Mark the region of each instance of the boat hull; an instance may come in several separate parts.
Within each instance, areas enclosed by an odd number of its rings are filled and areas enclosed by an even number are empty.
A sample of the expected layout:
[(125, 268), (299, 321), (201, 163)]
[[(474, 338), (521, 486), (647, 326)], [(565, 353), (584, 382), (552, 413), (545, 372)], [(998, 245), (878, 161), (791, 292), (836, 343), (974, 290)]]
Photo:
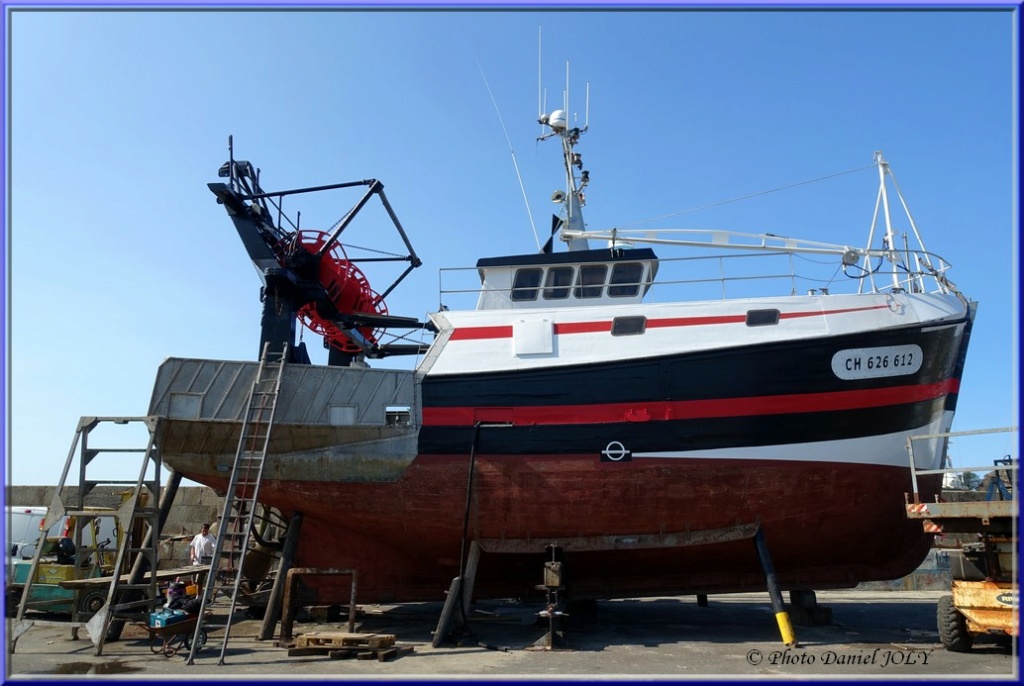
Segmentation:
[[(459, 569), (464, 550), (463, 525), (468, 520), (466, 542), (477, 541), (483, 549), (475, 584), (476, 598), (536, 596), (549, 543), (563, 549), (567, 579), (574, 597), (620, 597), (652, 594), (713, 593), (765, 588), (765, 576), (751, 538), (759, 525), (763, 529), (779, 584), (785, 588), (842, 588), (866, 581), (898, 578), (913, 571), (926, 555), (933, 537), (904, 516), (905, 494), (911, 490), (908, 468), (798, 461), (645, 458), (617, 464), (600, 463), (593, 455), (553, 455), (511, 459), (506, 456), (476, 455), (467, 519), (468, 456), (419, 456), (396, 483), (336, 483), (266, 480), (260, 498), (287, 512), (303, 512), (302, 535), (296, 563), (305, 567), (353, 568), (359, 570), (359, 603), (440, 600)], [(935, 494), (935, 479), (918, 483), (924, 498)]]
[[(971, 316), (956, 316), (883, 330), (868, 330), (756, 342), (753, 338), (660, 356), (616, 355), (586, 364), (532, 361), (529, 368), (498, 372), (484, 368), (492, 357), (477, 356), (475, 373), (430, 373), (431, 354), (418, 372), (287, 365), (258, 500), (290, 514), (303, 513), (302, 532), (295, 563), (304, 567), (357, 569), (359, 603), (438, 600), (463, 569), (474, 541), (482, 550), (474, 587), (477, 598), (535, 595), (552, 544), (565, 554), (567, 580), (575, 597), (617, 597), (669, 593), (712, 593), (765, 588), (765, 575), (751, 538), (759, 528), (764, 532), (778, 581), (785, 588), (835, 588), (908, 575), (924, 559), (932, 537), (904, 515), (905, 495), (911, 491), (906, 437), (949, 430), (956, 404)], [(160, 448), (165, 462), (191, 480), (226, 490), (255, 364), (169, 359), (159, 372), (149, 413), (160, 418)], [(916, 454), (920, 469), (936, 468), (946, 448), (940, 442)], [(934, 497), (938, 478), (919, 480), (921, 498)], [(910, 309), (885, 307), (883, 317), (897, 317)], [(406, 422), (385, 420), (405, 412)]]

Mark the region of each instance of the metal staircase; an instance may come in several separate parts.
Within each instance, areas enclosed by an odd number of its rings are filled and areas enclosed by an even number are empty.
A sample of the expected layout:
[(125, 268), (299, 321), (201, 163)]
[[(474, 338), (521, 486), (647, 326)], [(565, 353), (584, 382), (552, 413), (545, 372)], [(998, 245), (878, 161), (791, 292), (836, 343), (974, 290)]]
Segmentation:
[(288, 354), (287, 344), (279, 351), (271, 351), (268, 342), (264, 347), (243, 419), (239, 442), (219, 524), (214, 552), (201, 594), (200, 617), (191, 643), (187, 664), (194, 664), (195, 653), (201, 645), (200, 637), (207, 614), (207, 607), (220, 595), (227, 596), (229, 603), (218, 665), (223, 663), (243, 576), (243, 563), (248, 550), (250, 535), (282, 377)]
[[(82, 533), (101, 515), (115, 513), (120, 534), (116, 558), (107, 589), (102, 592), (102, 584), (92, 590), (80, 590), (75, 594), (72, 612), (72, 638), (78, 638), (78, 628), (85, 626), (96, 648), (96, 655), (101, 655), (105, 640), (119, 637), (125, 620), (135, 618), (139, 613), (124, 613), (133, 608), (151, 608), (159, 599), (156, 575), (150, 573), (148, 581), (143, 581), (145, 573), (157, 569), (161, 460), (157, 445), (157, 419), (153, 417), (81, 417), (57, 488), (42, 525), (40, 537), (22, 593), (12, 634), (12, 653), (18, 638), (35, 623), (23, 620), (26, 610), (42, 607), (55, 601), (32, 601), (32, 589), (37, 580), (49, 528), (66, 516), (74, 519), (75, 558), (71, 575), (74, 581), (97, 575), (103, 551), (94, 538), (91, 545), (83, 545)], [(124, 425), (143, 423), (150, 434), (145, 448), (108, 447), (100, 448), (89, 444), (90, 433), (104, 424)], [(138, 477), (135, 481), (88, 478), (98, 456), (110, 453), (139, 454), (143, 456)], [(130, 486), (118, 509), (87, 507), (86, 500), (97, 486)], [(64, 492), (76, 455), (79, 459), (79, 486), (77, 494)], [(101, 593), (106, 601), (96, 610)]]

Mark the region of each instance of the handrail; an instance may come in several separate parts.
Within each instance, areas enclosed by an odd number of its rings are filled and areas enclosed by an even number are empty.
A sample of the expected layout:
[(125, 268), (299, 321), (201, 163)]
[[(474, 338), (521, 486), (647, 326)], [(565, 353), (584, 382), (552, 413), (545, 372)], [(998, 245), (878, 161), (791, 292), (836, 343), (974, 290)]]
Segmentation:
[(937, 469), (919, 470), (916, 466), (916, 462), (914, 454), (914, 442), (920, 440), (931, 440), (1014, 432), (1018, 431), (1018, 426), (1009, 427), (929, 434), (909, 435), (906, 440), (906, 447), (909, 456), (914, 504), (920, 504), (918, 483), (917, 476), (922, 475), (956, 473), (963, 473), (979, 471), (994, 471), (1000, 469), (1011, 471), (1018, 471), (1018, 465), (1015, 461), (1004, 465), (995, 463), (991, 465), (966, 467), (948, 467)]
[[(811, 259), (806, 253), (776, 249), (759, 252), (683, 256), (657, 259), (660, 278), (650, 284), (645, 300), (652, 303), (658, 295), (681, 287), (694, 289), (713, 284), (721, 285), (714, 293), (702, 291), (696, 298), (706, 300), (723, 300), (729, 297), (729, 285), (734, 290), (749, 282), (785, 282), (785, 289), (774, 293), (778, 298), (797, 294), (884, 293), (903, 291), (915, 293), (957, 293), (945, 275), (951, 266), (939, 256), (921, 251), (900, 252), (901, 257), (913, 259), (913, 266), (882, 261), (871, 271), (866, 271), (861, 265)], [(481, 267), (455, 267), (440, 269), (439, 295), (441, 304), (450, 306), (445, 297), (490, 292), (510, 296), (512, 288), (483, 288), (478, 280)], [(551, 307), (559, 307), (573, 298), (551, 300)], [(566, 262), (571, 263), (572, 253), (566, 253)], [(656, 298), (661, 303), (669, 299)], [(575, 304), (587, 304), (586, 299)], [(473, 309), (460, 307), (451, 309)]]

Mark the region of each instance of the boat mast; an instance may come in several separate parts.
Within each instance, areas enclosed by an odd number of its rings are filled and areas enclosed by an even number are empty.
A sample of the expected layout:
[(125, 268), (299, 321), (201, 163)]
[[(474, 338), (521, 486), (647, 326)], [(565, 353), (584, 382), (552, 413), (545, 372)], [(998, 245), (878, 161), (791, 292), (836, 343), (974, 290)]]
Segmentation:
[[(936, 269), (927, 258), (922, 259), (921, 255), (927, 255), (927, 251), (916, 224), (888, 163), (884, 159), (881, 151), (875, 151), (874, 161), (878, 169), (879, 183), (879, 191), (868, 240), (868, 249), (871, 246), (880, 207), (883, 213), (885, 224), (885, 234), (883, 238), (883, 249), (886, 253), (886, 257), (892, 264), (900, 263), (899, 249), (896, 244), (896, 237), (891, 219), (886, 178), (891, 179), (894, 189), (909, 222), (920, 251), (914, 254), (915, 265), (909, 265), (911, 254), (906, 255), (907, 268), (919, 274), (923, 267), (927, 272)], [(870, 255), (865, 254), (863, 265), (866, 272), (870, 272)], [(894, 287), (899, 287), (899, 276), (894, 269), (892, 276)], [(924, 287), (918, 276), (918, 288), (923, 290)]]
[[(563, 109), (555, 110), (549, 114), (541, 113), (538, 122), (549, 128), (550, 132), (540, 136), (537, 140), (545, 140), (556, 135), (560, 138), (563, 150), (563, 161), (566, 178), (566, 191), (557, 190), (552, 195), (552, 201), (562, 205), (562, 215), (559, 226), (573, 232), (583, 232), (585, 228), (581, 209), (585, 202), (583, 191), (589, 182), (589, 171), (582, 168), (582, 156), (574, 150), (580, 136), (589, 129), (589, 82), (587, 86), (585, 123), (583, 128), (575, 127), (570, 128), (567, 120), (569, 109), (569, 65), (567, 61), (566, 66), (566, 88)], [(561, 238), (567, 243), (569, 251), (589, 250), (589, 241), (584, 237), (569, 236), (562, 232)]]

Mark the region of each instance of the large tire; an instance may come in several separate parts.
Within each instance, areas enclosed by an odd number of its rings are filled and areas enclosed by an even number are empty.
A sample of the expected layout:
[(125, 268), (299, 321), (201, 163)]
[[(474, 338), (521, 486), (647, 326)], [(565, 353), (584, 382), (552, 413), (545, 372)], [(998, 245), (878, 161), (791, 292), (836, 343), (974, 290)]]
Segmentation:
[(104, 642), (114, 642), (119, 641), (125, 626), (125, 620), (120, 620), (116, 619), (110, 621), (107, 632), (105, 636)]
[(93, 590), (83, 593), (79, 600), (79, 613), (91, 617), (103, 607), (106, 603), (107, 593), (104, 591)]
[(6, 616), (12, 618), (16, 617), (19, 609), (23, 590), (19, 588), (15, 589), (8, 589), (6, 593), (6, 599), (5, 606)]
[(941, 596), (937, 604), (937, 624), (940, 641), (945, 649), (955, 652), (970, 652), (972, 645), (972, 637), (968, 631), (964, 615), (954, 606), (952, 595)]

